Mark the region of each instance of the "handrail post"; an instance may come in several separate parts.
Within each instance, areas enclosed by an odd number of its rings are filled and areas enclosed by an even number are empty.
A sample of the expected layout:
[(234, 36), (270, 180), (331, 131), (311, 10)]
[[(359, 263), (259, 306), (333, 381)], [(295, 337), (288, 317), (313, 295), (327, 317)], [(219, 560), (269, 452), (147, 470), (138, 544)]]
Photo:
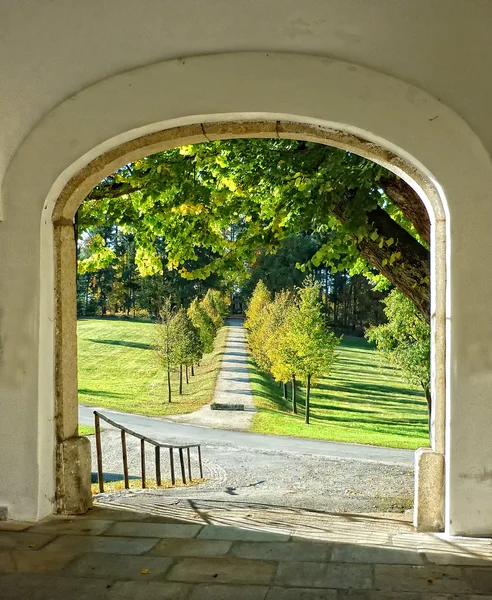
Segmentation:
[(125, 489), (129, 489), (129, 482), (128, 465), (127, 456), (126, 437), (126, 433), (122, 428), (121, 433), (122, 451), (123, 465), (124, 475)]
[(190, 449), (188, 446), (187, 451), (187, 456), (188, 470), (189, 480), (190, 482), (192, 481), (191, 464)]
[(200, 479), (203, 479), (203, 471), (201, 453), (201, 449), (200, 445), (197, 446), (198, 454), (199, 467), (200, 475)]
[(179, 450), (179, 454), (181, 470), (182, 480), (184, 485), (186, 485), (186, 481), (185, 470), (184, 461), (183, 450), (180, 446)]
[(176, 482), (175, 478), (174, 461), (173, 449), (171, 446), (169, 449), (170, 458), (170, 462), (171, 480), (173, 486), (174, 486)]
[(161, 475), (160, 454), (160, 448), (159, 446), (155, 446), (155, 458), (156, 478), (156, 482), (157, 486), (161, 486)]
[(146, 488), (146, 478), (145, 457), (145, 442), (142, 438), (141, 443), (141, 463), (142, 489)]
[(99, 415), (94, 410), (95, 419), (96, 441), (97, 462), (98, 468), (98, 480), (100, 494), (104, 492), (103, 472), (102, 457), (102, 450), (101, 439), (100, 422)]

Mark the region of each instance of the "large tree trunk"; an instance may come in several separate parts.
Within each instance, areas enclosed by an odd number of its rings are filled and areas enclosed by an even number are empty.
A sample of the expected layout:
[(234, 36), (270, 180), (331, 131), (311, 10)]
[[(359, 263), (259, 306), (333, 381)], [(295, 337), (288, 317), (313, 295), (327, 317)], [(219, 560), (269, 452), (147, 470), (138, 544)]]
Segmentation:
[[(372, 231), (378, 232), (378, 239), (373, 241), (368, 237), (357, 242), (358, 249), (367, 261), (382, 274), (407, 297), (413, 302), (426, 321), (430, 324), (430, 255), (429, 251), (396, 222), (382, 209), (378, 207), (366, 215)], [(351, 198), (347, 197), (338, 203), (332, 210), (334, 216), (344, 224), (348, 219), (348, 209)], [(391, 262), (392, 257), (397, 251), (401, 255)], [(386, 242), (392, 238), (394, 242), (388, 246)]]
[(378, 182), (380, 186), (393, 203), (398, 207), (406, 218), (410, 221), (421, 238), (426, 245), (430, 247), (430, 238), (431, 226), (429, 216), (424, 204), (417, 194), (406, 182), (396, 177), (392, 177)]

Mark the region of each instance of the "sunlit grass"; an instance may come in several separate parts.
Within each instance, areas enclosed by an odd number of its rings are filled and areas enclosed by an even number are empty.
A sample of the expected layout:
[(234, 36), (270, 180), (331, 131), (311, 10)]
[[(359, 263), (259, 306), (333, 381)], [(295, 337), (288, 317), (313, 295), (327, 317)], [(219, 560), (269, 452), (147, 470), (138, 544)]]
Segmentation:
[(267, 375), (260, 373), (251, 359), (249, 363), (250, 374), (255, 403), (259, 410), (254, 417), (252, 431), (263, 433), (412, 449), (429, 445), (427, 430), (427, 406), (423, 392), (407, 384), (396, 370), (386, 363), (381, 364), (381, 357), (365, 339), (345, 337), (339, 348), (339, 361), (330, 376), (321, 378), (311, 395), (311, 424), (304, 424), (304, 389), (298, 393), (299, 415), (293, 415), (291, 411), (290, 394), (287, 403), (282, 397), (282, 389)]
[(93, 426), (83, 425), (79, 425), (79, 435), (82, 436), (86, 436), (91, 435), (95, 433), (95, 427)]
[(214, 351), (204, 357), (199, 367), (195, 368), (195, 376), (189, 376), (190, 384), (183, 383), (184, 394), (180, 396), (178, 392), (178, 374), (173, 372), (172, 381), (172, 403), (167, 402), (167, 377), (164, 369), (157, 364), (151, 345), (156, 325), (150, 322), (101, 319), (82, 319), (78, 323), (79, 402), (85, 404), (119, 411), (161, 416), (191, 412), (211, 401), (225, 346), (228, 328), (224, 327), (219, 331), (216, 340)]
[[(161, 485), (158, 486), (156, 480), (151, 478), (146, 478), (146, 489), (163, 489), (193, 487), (198, 485), (206, 481), (206, 479), (194, 479), (191, 481), (187, 480), (187, 484), (184, 484), (178, 478), (173, 486), (171, 479), (161, 479)], [(124, 479), (104, 482), (104, 492), (110, 492), (121, 491), (125, 489)], [(129, 478), (129, 489), (142, 489), (142, 478)], [(92, 495), (95, 495), (100, 493), (98, 482), (91, 484)]]

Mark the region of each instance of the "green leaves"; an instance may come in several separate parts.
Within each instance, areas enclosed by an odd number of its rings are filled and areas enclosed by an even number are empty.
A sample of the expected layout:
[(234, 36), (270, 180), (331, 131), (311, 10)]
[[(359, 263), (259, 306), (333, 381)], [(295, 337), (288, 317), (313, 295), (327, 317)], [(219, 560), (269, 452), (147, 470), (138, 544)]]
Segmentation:
[(428, 395), (430, 388), (430, 327), (422, 318), (412, 302), (406, 298), (397, 290), (393, 290), (384, 301), (388, 323), (367, 329), (366, 337), (376, 344), (377, 348), (389, 362), (401, 370), (408, 382), (422, 387)]
[(249, 332), (248, 344), (258, 367), (265, 371), (269, 371), (277, 381), (287, 382), (294, 376), (304, 383), (315, 383), (316, 378), (330, 370), (336, 360), (335, 350), (339, 340), (328, 329), (319, 298), (320, 292), (318, 284), (307, 277), (302, 287), (297, 289), (296, 294), (286, 291), (278, 293), (273, 301), (265, 285), (260, 281), (256, 287), (246, 313), (247, 317), (245, 325)]

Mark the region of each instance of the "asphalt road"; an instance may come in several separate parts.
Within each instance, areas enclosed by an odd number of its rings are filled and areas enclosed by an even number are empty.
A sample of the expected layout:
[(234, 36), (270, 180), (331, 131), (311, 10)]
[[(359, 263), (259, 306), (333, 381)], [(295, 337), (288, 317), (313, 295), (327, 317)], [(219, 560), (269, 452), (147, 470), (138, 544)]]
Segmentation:
[(348, 459), (394, 466), (413, 467), (414, 452), (409, 450), (344, 443), (331, 442), (226, 430), (220, 430), (171, 422), (162, 418), (150, 417), (127, 413), (123, 413), (79, 404), (79, 423), (86, 425), (94, 425), (93, 411), (97, 410), (116, 422), (158, 441), (167, 442), (199, 443), (205, 445), (217, 445), (224, 448), (229, 447), (245, 450), (260, 450), (312, 455), (337, 459)]

